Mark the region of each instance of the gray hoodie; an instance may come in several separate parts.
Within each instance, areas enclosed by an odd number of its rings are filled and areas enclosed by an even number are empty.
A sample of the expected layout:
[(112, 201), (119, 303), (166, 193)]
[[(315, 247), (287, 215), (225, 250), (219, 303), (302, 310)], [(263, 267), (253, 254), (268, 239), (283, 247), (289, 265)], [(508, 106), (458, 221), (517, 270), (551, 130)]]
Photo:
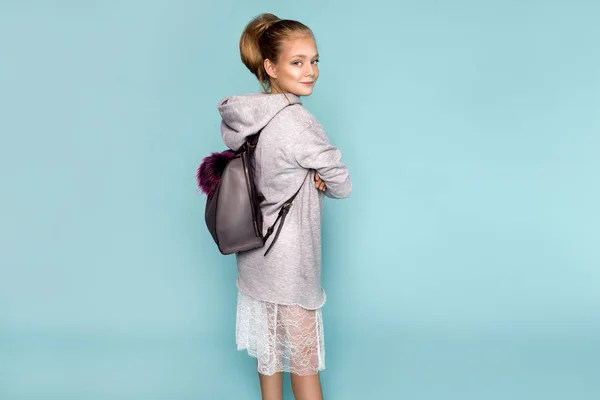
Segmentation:
[[(343, 198), (350, 196), (352, 185), (348, 169), (341, 161), (341, 152), (330, 143), (324, 130), (316, 118), (303, 107), (300, 98), (294, 95), (255, 93), (246, 95), (227, 97), (220, 102), (218, 108), (222, 119), (221, 130), (224, 143), (233, 150), (239, 149), (248, 137), (263, 129), (256, 148), (254, 160), (256, 186), (265, 199), (261, 205), (264, 217), (263, 234), (273, 224), (282, 205), (300, 188), (298, 195), (294, 201), (278, 239), (269, 254), (265, 258), (264, 254), (275, 234), (268, 240), (265, 247), (237, 254), (238, 272), (237, 285), (240, 291), (258, 300), (285, 305), (298, 305), (307, 309), (318, 309), (325, 303), (326, 296), (321, 286), (321, 225), (324, 197)], [(313, 171), (317, 171), (328, 187), (325, 193), (318, 191), (315, 186)]]

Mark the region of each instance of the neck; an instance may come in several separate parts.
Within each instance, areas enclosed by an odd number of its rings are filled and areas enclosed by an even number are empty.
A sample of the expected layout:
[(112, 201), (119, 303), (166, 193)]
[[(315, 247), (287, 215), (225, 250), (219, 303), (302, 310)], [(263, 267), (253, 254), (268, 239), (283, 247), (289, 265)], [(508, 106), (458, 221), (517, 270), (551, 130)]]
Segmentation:
[(271, 78), (270, 83), (271, 90), (270, 93), (273, 94), (283, 94), (284, 92), (281, 88), (276, 80), (272, 79)]

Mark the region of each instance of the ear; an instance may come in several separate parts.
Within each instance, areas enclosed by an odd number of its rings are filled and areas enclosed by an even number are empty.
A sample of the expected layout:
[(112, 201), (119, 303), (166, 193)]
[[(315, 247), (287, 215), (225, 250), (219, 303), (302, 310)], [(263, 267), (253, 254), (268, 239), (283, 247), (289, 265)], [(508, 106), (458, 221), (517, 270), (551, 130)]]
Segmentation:
[(277, 72), (275, 64), (268, 59), (265, 59), (264, 62), (264, 68), (267, 73), (271, 78), (276, 79), (277, 79)]

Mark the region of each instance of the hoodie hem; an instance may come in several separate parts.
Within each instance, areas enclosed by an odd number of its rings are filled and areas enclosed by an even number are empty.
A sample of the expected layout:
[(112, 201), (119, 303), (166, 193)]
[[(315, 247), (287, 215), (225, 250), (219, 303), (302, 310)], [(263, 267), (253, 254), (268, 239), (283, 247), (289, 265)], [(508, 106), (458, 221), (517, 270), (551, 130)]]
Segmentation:
[(298, 306), (304, 309), (309, 310), (317, 310), (321, 308), (325, 305), (326, 301), (326, 295), (325, 290), (321, 288), (322, 299), (317, 306), (312, 307), (304, 305), (299, 302), (288, 302), (263, 298), (255, 295), (247, 290), (242, 289), (240, 286), (239, 280), (238, 278), (236, 285), (239, 291), (244, 294), (258, 301), (270, 303), (287, 306)]

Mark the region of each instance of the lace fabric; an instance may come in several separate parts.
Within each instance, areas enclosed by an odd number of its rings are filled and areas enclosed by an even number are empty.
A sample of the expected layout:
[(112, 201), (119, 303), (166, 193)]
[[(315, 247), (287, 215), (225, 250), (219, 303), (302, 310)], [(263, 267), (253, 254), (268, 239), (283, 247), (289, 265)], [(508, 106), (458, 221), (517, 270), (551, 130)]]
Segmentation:
[(278, 372), (287, 372), (299, 375), (314, 375), (325, 368), (325, 354), (323, 325), (321, 309), (313, 310), (307, 310), (297, 305), (289, 306), (259, 301), (238, 291), (238, 297), (236, 323), (236, 342), (238, 350), (247, 350), (248, 354), (258, 359), (258, 372), (264, 375), (272, 375)]

